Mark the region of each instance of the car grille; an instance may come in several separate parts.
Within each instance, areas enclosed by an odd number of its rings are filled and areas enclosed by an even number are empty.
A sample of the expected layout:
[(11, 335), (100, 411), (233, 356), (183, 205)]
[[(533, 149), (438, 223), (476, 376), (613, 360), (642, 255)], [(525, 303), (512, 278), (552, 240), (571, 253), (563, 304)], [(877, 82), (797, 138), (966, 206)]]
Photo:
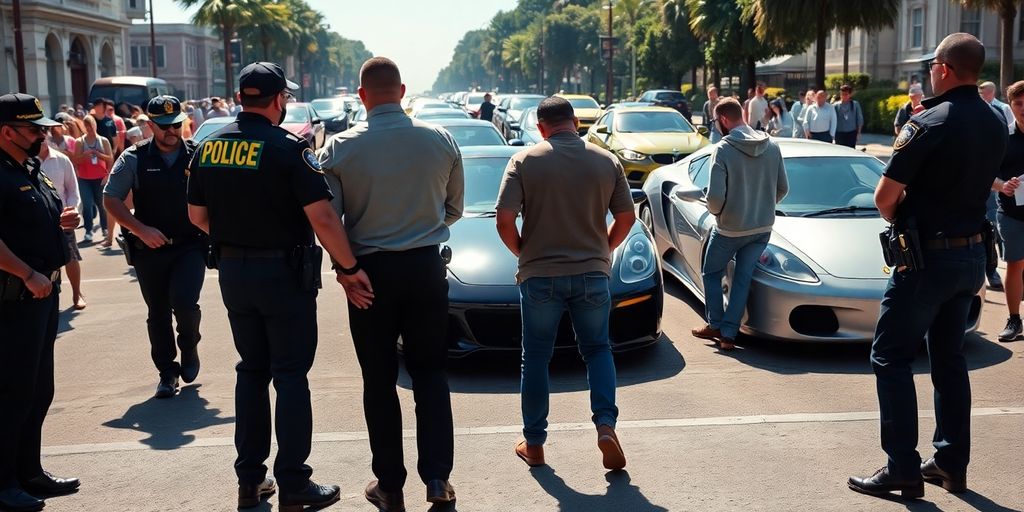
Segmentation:
[(684, 154), (656, 154), (651, 157), (654, 162), (664, 165), (671, 164), (688, 156)]

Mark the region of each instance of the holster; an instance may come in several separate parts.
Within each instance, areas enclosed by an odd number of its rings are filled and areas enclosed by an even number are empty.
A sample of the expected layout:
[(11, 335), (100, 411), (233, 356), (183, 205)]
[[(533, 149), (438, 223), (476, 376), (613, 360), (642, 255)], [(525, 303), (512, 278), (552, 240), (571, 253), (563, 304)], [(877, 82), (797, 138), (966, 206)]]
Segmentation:
[(211, 242), (206, 245), (205, 258), (206, 267), (209, 269), (218, 269), (219, 265), (219, 247)]
[(921, 240), (918, 230), (905, 224), (891, 224), (880, 235), (880, 242), (886, 266), (897, 268), (904, 267), (909, 270), (921, 270), (925, 267)]
[(322, 276), (321, 272), (323, 260), (323, 249), (316, 245), (295, 247), (295, 252), (294, 259), (299, 271), (301, 289), (305, 291), (314, 291), (322, 288)]
[(15, 301), (22, 300), (27, 292), (27, 288), (25, 287), (23, 282), (19, 277), (4, 271), (0, 270), (0, 301)]
[(118, 246), (122, 251), (125, 257), (128, 266), (134, 266), (137, 244), (140, 240), (129, 231), (123, 230), (121, 235), (115, 239)]
[(998, 264), (997, 241), (997, 234), (996, 229), (992, 222), (986, 219), (982, 226), (981, 232), (986, 252), (986, 264), (987, 268), (995, 268)]

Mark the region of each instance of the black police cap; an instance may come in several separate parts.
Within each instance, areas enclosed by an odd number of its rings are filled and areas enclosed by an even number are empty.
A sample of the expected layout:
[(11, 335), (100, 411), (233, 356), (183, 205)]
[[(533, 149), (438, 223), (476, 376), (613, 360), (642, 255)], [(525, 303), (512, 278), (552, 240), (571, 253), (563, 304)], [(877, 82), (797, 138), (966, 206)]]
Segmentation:
[(45, 117), (43, 111), (41, 102), (36, 98), (28, 94), (16, 93), (11, 93), (0, 96), (0, 124), (25, 123), (48, 127), (53, 126), (59, 126), (60, 124)]
[(180, 101), (176, 97), (168, 95), (161, 95), (153, 98), (147, 103), (145, 111), (150, 120), (159, 125), (170, 125), (184, 121), (188, 116), (182, 112)]
[(278, 64), (269, 62), (255, 62), (244, 67), (241, 71), (239, 77), (239, 91), (242, 96), (253, 98), (260, 98), (275, 95), (284, 90), (294, 91), (298, 90), (299, 86), (285, 77), (284, 71)]

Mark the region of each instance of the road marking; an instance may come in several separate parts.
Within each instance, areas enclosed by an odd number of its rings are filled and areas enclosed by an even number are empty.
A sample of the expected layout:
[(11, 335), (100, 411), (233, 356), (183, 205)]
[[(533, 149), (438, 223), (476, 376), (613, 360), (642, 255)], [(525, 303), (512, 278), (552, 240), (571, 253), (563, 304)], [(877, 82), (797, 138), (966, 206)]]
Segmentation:
[[(840, 412), (836, 413), (804, 413), (773, 415), (733, 416), (696, 418), (633, 420), (617, 422), (617, 429), (671, 428), (773, 424), (858, 422), (863, 421), (876, 421), (880, 418), (878, 412)], [(140, 441), (50, 446), (42, 448), (43, 455), (52, 456), (149, 450), (154, 449)], [(509, 434), (519, 434), (523, 427), (519, 425), (455, 428), (455, 436)], [(313, 435), (313, 442), (347, 442), (368, 440), (368, 435), (366, 431), (317, 433)], [(1024, 415), (1024, 407), (973, 408), (972, 417)], [(216, 437), (212, 438), (201, 438), (183, 446), (183, 448), (226, 447), (233, 446), (233, 437)], [(594, 429), (593, 423), (561, 423), (548, 425), (548, 432), (589, 431)], [(921, 419), (934, 418), (933, 409), (919, 412)], [(405, 430), (403, 434), (406, 439), (415, 437), (415, 430)]]

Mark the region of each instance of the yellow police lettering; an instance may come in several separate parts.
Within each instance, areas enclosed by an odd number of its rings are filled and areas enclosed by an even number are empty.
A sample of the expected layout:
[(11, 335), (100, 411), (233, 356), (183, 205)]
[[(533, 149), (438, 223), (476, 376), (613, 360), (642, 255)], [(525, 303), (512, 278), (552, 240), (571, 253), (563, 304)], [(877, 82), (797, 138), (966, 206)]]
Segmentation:
[(205, 142), (200, 154), (200, 165), (207, 166), (227, 167), (239, 169), (258, 169), (264, 143), (260, 141), (237, 139), (215, 139)]
[(235, 141), (232, 153), (232, 165), (236, 166), (240, 166), (245, 164), (243, 158), (245, 149), (248, 144), (244, 141)]
[(218, 163), (221, 165), (231, 165), (229, 158), (230, 158), (229, 151), (229, 146), (228, 141), (221, 141), (220, 146), (220, 152), (218, 156)]
[(210, 154), (213, 147), (214, 142), (208, 142), (203, 145), (200, 161), (201, 163), (205, 163), (209, 160)]
[(262, 143), (254, 142), (249, 145), (249, 150), (245, 162), (245, 166), (255, 168), (258, 166), (258, 162), (257, 158), (260, 153), (262, 148)]

